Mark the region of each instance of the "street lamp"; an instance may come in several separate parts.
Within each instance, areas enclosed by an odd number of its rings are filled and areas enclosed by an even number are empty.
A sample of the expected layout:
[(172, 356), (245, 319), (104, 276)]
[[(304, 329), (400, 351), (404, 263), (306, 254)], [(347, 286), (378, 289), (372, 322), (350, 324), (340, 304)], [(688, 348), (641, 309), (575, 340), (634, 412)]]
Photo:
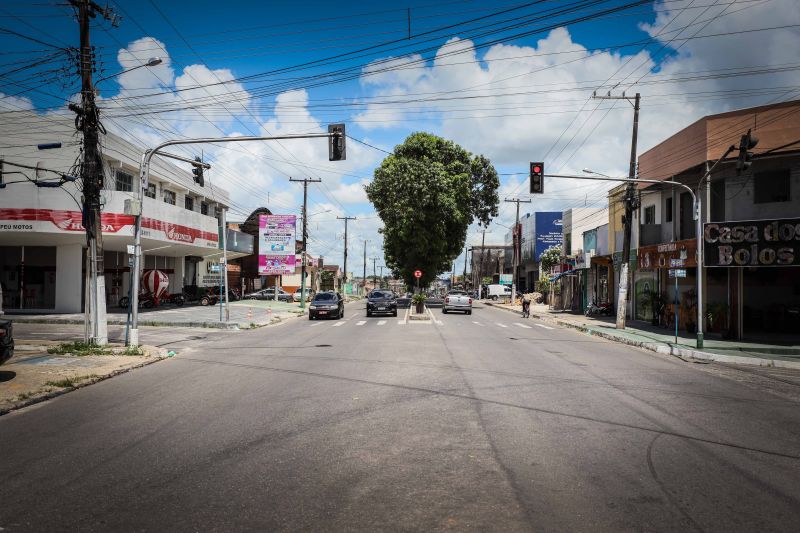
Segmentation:
[(154, 57), (149, 59), (146, 63), (136, 66), (111, 75), (100, 78), (93, 83), (96, 85), (102, 81), (127, 73), (140, 68), (147, 67), (153, 67), (158, 65), (163, 62), (162, 58), (158, 57)]

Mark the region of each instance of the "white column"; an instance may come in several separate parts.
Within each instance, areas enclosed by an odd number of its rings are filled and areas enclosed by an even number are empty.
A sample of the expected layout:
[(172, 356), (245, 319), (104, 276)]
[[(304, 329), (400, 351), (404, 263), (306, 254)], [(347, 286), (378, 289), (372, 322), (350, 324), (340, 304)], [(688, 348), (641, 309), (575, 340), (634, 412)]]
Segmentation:
[(57, 313), (81, 313), (82, 287), (83, 283), (82, 276), (82, 244), (57, 245), (56, 258), (56, 290), (55, 307)]

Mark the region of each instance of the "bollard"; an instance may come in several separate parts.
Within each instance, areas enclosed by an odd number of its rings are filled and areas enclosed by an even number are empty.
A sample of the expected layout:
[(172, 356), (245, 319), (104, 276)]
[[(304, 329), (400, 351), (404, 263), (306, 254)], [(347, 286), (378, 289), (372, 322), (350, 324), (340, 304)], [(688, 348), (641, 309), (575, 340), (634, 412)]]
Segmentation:
[(271, 323), (273, 317), (273, 313), (271, 308), (267, 308), (267, 322), (270, 323)]
[(248, 322), (252, 322), (253, 318), (253, 314), (252, 307), (248, 307), (248, 309), (247, 318)]

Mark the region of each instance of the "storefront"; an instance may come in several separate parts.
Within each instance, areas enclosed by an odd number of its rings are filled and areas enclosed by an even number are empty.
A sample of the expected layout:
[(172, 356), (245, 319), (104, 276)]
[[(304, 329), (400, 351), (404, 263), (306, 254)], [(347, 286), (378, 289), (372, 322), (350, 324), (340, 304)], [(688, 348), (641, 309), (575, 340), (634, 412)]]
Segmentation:
[(706, 310), (710, 331), (717, 330), (733, 338), (788, 340), (800, 338), (800, 246), (800, 218), (705, 223), (704, 231), (704, 261), (707, 272), (725, 283), (727, 289), (722, 295), (706, 297)]

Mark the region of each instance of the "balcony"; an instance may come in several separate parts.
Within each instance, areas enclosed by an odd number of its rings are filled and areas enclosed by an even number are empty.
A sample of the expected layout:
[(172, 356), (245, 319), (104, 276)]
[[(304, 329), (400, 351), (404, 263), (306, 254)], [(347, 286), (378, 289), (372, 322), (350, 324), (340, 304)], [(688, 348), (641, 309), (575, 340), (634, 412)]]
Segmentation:
[(661, 224), (642, 224), (639, 228), (639, 246), (646, 246), (660, 244), (662, 241), (662, 229)]

